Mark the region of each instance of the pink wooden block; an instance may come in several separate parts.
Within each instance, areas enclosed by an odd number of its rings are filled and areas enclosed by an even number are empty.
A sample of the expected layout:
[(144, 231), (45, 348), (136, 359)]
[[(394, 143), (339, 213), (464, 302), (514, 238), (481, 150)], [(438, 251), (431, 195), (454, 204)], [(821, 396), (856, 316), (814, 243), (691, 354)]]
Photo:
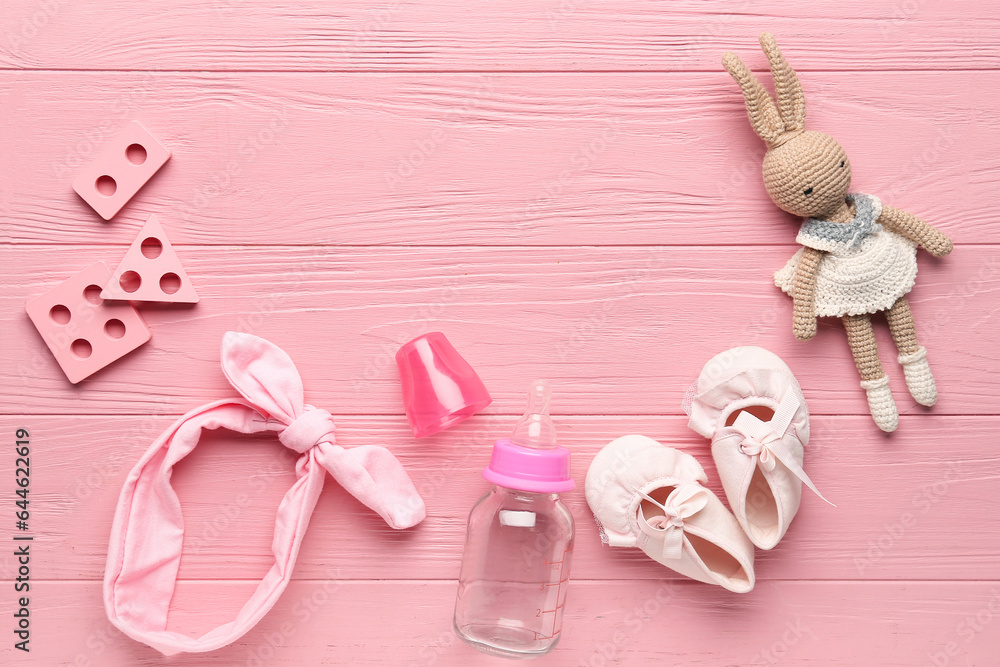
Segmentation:
[(182, 303), (197, 303), (199, 298), (156, 216), (151, 215), (101, 293), (101, 298), (137, 301)]
[(33, 299), (26, 304), (27, 313), (70, 381), (75, 384), (145, 343), (152, 337), (148, 328), (135, 308), (130, 303), (106, 303), (100, 296), (100, 286), (106, 283), (110, 276), (110, 269), (102, 262), (98, 262), (60, 284), (51, 290)]
[(104, 220), (110, 220), (158, 170), (170, 156), (170, 152), (161, 144), (138, 122), (133, 121), (105, 148), (97, 158), (83, 169), (72, 183), (73, 188)]

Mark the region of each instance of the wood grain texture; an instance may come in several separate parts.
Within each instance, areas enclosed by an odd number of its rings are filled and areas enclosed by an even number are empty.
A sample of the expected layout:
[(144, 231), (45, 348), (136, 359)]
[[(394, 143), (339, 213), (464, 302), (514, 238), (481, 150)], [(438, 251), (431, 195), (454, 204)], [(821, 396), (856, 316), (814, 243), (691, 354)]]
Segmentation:
[[(480, 474), (493, 439), (508, 434), (530, 379), (546, 377), (555, 385), (554, 418), (579, 486), (565, 498), (577, 521), (578, 539), (563, 640), (542, 665), (996, 666), (1000, 648), (1000, 460), (993, 445), (1000, 420), (1000, 220), (1000, 27), (994, 2), (823, 0), (807, 3), (736, 0), (511, 0), (476, 4), (458, 0), (173, 0), (157, 3), (0, 0), (0, 416), (0, 433), (32, 430), (32, 653), (0, 641), (0, 664), (91, 667), (499, 664), (456, 640), (450, 621), (467, 513), (487, 485)], [(384, 444), (397, 454), (428, 504), (428, 519), (413, 530), (395, 532), (328, 478), (287, 591), (260, 624), (230, 648), (169, 659), (115, 631), (104, 617), (100, 591), (113, 509), (126, 473), (159, 433), (181, 413), (206, 401), (235, 395), (218, 368), (221, 335), (232, 328), (267, 337), (287, 350), (304, 376), (307, 400), (336, 414), (339, 445)], [(773, 552), (756, 552), (756, 590), (741, 596), (680, 578), (636, 551), (603, 548), (581, 490), (588, 464), (606, 442), (628, 432), (643, 433), (697, 456), (720, 493), (708, 443), (687, 428), (680, 398), (709, 356), (736, 344), (760, 344), (784, 357), (802, 384), (813, 418), (805, 468), (836, 509), (807, 494), (788, 535)], [(791, 335), (791, 302), (770, 280), (794, 249), (798, 221), (774, 208), (760, 182), (761, 142), (750, 128), (738, 89), (719, 64), (723, 50), (736, 50), (757, 73), (765, 70), (756, 35), (771, 30), (803, 80), (810, 127), (835, 135), (851, 156), (855, 186), (938, 226), (958, 243), (943, 261), (924, 254), (910, 303), (942, 397), (930, 411), (910, 400), (884, 322), (875, 325), (902, 419), (895, 435), (883, 434), (872, 424), (840, 324), (821, 320), (817, 339), (800, 344)], [(243, 437), (214, 432), (174, 473), (188, 528), (170, 628), (195, 635), (232, 618), (266, 570), (276, 507), (293, 478), (293, 458), (272, 436)], [(76, 387), (68, 384), (23, 312), (25, 301), (100, 258), (114, 267), (151, 213), (159, 215), (203, 301), (194, 307), (143, 305), (153, 341)], [(440, 435), (417, 441), (404, 422), (393, 355), (401, 343), (428, 330), (443, 330), (482, 376), (496, 400), (484, 413)], [(104, 223), (69, 189), (74, 173), (129, 120), (140, 120), (174, 156), (112, 222)], [(15, 562), (6, 548), (0, 558), (0, 609), (10, 610)], [(14, 457), (0, 454), (0, 479), (12, 480)]]
[(347, 0), (332, 5), (321, 0), (267, 2), (242, 0), (158, 3), (155, 12), (139, 4), (118, 0), (104, 2), (100, 12), (67, 0), (36, 0), (4, 3), (4, 29), (0, 37), (0, 67), (68, 69), (217, 70), (492, 70), (717, 70), (722, 51), (758, 52), (756, 35), (767, 30), (781, 36), (781, 45), (797, 52), (793, 65), (802, 69), (962, 69), (995, 67), (1000, 60), (1000, 36), (993, 5), (988, 2), (823, 0), (805, 4), (735, 0), (707, 3), (696, 0), (660, 0), (637, 3), (624, 0), (514, 0), (472, 4), (458, 0), (386, 0), (382, 2)]
[[(535, 663), (553, 665), (659, 665), (668, 659), (682, 665), (737, 665), (802, 664), (830, 667), (858, 664), (904, 667), (932, 665), (931, 656), (943, 655), (948, 664), (991, 667), (1000, 648), (995, 628), (1000, 610), (999, 582), (777, 582), (740, 596), (692, 582), (609, 582), (573, 581), (568, 595), (563, 637), (553, 653)], [(167, 664), (188, 667), (214, 665), (230, 667), (299, 666), (308, 655), (308, 665), (397, 665), (404, 667), (439, 665), (479, 666), (505, 664), (496, 658), (480, 654), (457, 639), (450, 629), (456, 582), (341, 581), (334, 570), (318, 580), (291, 583), (272, 611), (240, 641), (216, 652), (174, 656), (168, 662), (157, 652), (120, 634), (97, 610), (102, 604), (98, 582), (44, 582), (36, 586), (37, 633), (60, 640), (32, 643), (32, 659), (46, 665), (158, 667)], [(179, 584), (172, 605), (172, 629), (197, 635), (230, 618), (252, 590), (252, 582), (191, 581)], [(0, 646), (0, 660), (23, 662), (6, 643)]]
[[(522, 411), (525, 388), (536, 375), (550, 379), (557, 389), (554, 411), (561, 414), (679, 414), (682, 395), (712, 354), (738, 344), (758, 344), (782, 356), (799, 377), (814, 414), (869, 414), (841, 324), (836, 319), (821, 319), (819, 335), (803, 343), (792, 338), (791, 300), (774, 286), (770, 275), (790, 257), (792, 248), (615, 247), (293, 248), (183, 247), (179, 254), (202, 300), (195, 307), (147, 306), (141, 311), (154, 336), (148, 344), (79, 385), (69, 385), (21, 308), (26, 300), (99, 258), (116, 264), (126, 249), (106, 246), (64, 247), (53, 264), (55, 247), (20, 247), (0, 269), (0, 281), (10, 286), (0, 300), (4, 345), (0, 352), (0, 397), (5, 413), (88, 414), (181, 414), (198, 403), (234, 395), (219, 368), (219, 347), (225, 330), (243, 330), (268, 338), (286, 349), (300, 369), (311, 401), (339, 414), (402, 414), (398, 374), (393, 355), (402, 343), (427, 331), (442, 330), (476, 369), (495, 398), (494, 407), (508, 414)], [(886, 325), (878, 321), (882, 355), (903, 414), (998, 414), (1000, 329), (997, 325), (1000, 270), (995, 246), (961, 246), (949, 257), (939, 261), (922, 253), (918, 283), (911, 298), (913, 312), (942, 396), (933, 410), (918, 407), (908, 396)]]
[[(154, 212), (161, 213), (172, 241), (177, 244), (254, 245), (720, 245), (793, 244), (799, 220), (778, 210), (764, 192), (760, 172), (764, 145), (750, 128), (737, 86), (721, 68), (712, 72), (657, 74), (448, 74), (0, 72), (0, 124), (19, 129), (0, 136), (0, 150), (18, 159), (0, 162), (0, 240), (14, 243), (131, 244), (136, 226)], [(809, 107), (808, 127), (829, 132), (846, 147), (854, 169), (854, 187), (926, 219), (960, 243), (994, 243), (1000, 236), (1000, 191), (992, 185), (1000, 175), (1000, 155), (988, 138), (1000, 134), (1000, 72), (917, 72), (810, 72), (802, 76)], [(104, 223), (69, 187), (81, 166), (131, 119), (138, 119), (173, 152), (173, 157), (111, 223)]]
[[(882, 438), (866, 417), (813, 417), (806, 471), (836, 508), (829, 507), (805, 490), (802, 507), (786, 539), (772, 552), (757, 551), (756, 570), (759, 583), (778, 580), (937, 580), (1000, 579), (1000, 503), (995, 492), (1000, 481), (1000, 458), (981, 447), (997, 429), (997, 417), (903, 417), (897, 434)], [(402, 418), (342, 417), (337, 420), (338, 444), (348, 447), (372, 444), (388, 446), (404, 464), (428, 507), (428, 519), (412, 531), (395, 532), (328, 478), (293, 574), (296, 579), (317, 579), (333, 568), (341, 579), (457, 579), (468, 510), (490, 486), (480, 477), (494, 439), (507, 435), (515, 417), (486, 414), (429, 439), (415, 441)], [(34, 439), (32, 521), (38, 532), (32, 571), (42, 580), (102, 579), (112, 518), (125, 475), (173, 417), (17, 417), (0, 417), (2, 433), (27, 426)], [(206, 434), (199, 448), (176, 468), (172, 482), (182, 502), (186, 525), (184, 553), (179, 576), (183, 579), (252, 579), (261, 577), (273, 559), (269, 549), (277, 505), (294, 480), (294, 456), (272, 436), (242, 437), (225, 431)], [(560, 441), (572, 450), (572, 471), (579, 488), (564, 497), (578, 523), (573, 578), (609, 580), (673, 580), (679, 577), (635, 550), (603, 547), (582, 491), (589, 463), (603, 446), (624, 433), (642, 433), (695, 455), (708, 471), (711, 488), (722, 497), (708, 442), (687, 428), (684, 417), (557, 417)], [(0, 478), (13, 478), (12, 461), (1, 460)], [(0, 579), (11, 578), (10, 559), (0, 561)]]

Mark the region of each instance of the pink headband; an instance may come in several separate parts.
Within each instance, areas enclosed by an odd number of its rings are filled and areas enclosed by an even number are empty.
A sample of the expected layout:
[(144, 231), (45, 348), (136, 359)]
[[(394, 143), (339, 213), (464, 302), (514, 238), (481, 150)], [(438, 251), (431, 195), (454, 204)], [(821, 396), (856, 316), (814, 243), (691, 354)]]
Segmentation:
[[(184, 652), (206, 652), (222, 647), (244, 635), (271, 609), (289, 581), (302, 539), (328, 472), (348, 491), (397, 529), (413, 526), (425, 518), (425, 505), (399, 461), (384, 447), (366, 445), (347, 450), (334, 444), (334, 422), (329, 412), (304, 404), (302, 381), (290, 357), (274, 344), (254, 336), (227, 331), (222, 342), (222, 367), (227, 378), (246, 400), (234, 399), (213, 402), (188, 412), (157, 439), (132, 470), (124, 485), (113, 522), (104, 585), (104, 603), (110, 621), (127, 635), (168, 655)], [(181, 560), (184, 526), (180, 503), (170, 484), (171, 468), (197, 446), (202, 429), (225, 428), (245, 434), (276, 430), (281, 443), (302, 455), (295, 466), (297, 480), (284, 497), (278, 509), (272, 548), (276, 561), (235, 619), (195, 638), (166, 630), (168, 610)]]

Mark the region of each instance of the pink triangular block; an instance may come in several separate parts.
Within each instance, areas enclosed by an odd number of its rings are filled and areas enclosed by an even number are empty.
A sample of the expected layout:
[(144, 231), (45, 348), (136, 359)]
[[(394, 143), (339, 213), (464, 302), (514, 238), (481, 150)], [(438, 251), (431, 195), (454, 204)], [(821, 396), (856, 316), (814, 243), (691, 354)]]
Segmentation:
[(196, 303), (199, 299), (187, 275), (156, 216), (151, 215), (101, 293), (101, 298), (134, 301), (182, 303)]

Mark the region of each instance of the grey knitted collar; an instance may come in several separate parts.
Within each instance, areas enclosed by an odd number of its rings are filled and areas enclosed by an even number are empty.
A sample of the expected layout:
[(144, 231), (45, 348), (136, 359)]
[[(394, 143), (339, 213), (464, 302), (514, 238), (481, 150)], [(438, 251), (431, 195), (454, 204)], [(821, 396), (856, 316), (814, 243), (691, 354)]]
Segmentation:
[(848, 201), (854, 203), (856, 211), (854, 218), (850, 222), (840, 223), (812, 218), (808, 219), (802, 224), (797, 239), (800, 244), (826, 251), (856, 249), (868, 237), (882, 230), (881, 226), (876, 222), (881, 213), (881, 201), (873, 196), (861, 193), (853, 193), (846, 196)]

